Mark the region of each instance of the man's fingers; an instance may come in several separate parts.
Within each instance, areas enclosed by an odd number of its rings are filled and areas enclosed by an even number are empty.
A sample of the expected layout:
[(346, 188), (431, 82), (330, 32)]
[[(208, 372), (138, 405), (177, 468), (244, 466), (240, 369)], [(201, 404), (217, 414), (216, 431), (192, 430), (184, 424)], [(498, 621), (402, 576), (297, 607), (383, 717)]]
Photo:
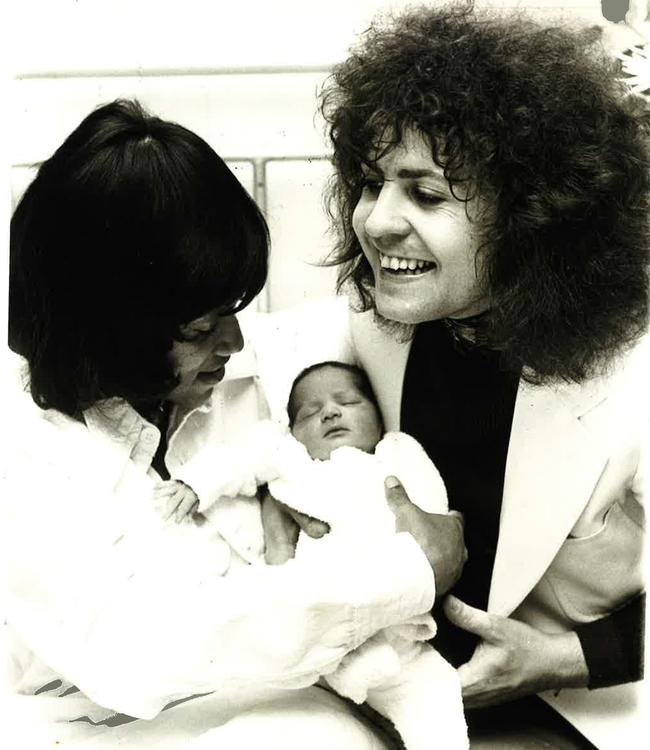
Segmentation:
[[(450, 510), (447, 515), (457, 520), (460, 525), (460, 533), (464, 538), (464, 518), (463, 514), (459, 511), (455, 510)], [(468, 553), (467, 548), (463, 543), (462, 556), (462, 561), (463, 565), (467, 562), (468, 558)]]
[[(393, 476), (387, 476), (384, 482), (385, 496), (390, 509), (393, 513), (397, 520), (399, 520), (400, 513), (403, 508), (411, 505), (410, 499), (397, 477)], [(398, 531), (400, 529), (398, 524)]]
[(328, 524), (291, 508), (280, 503), (280, 504), (295, 521), (302, 530), (309, 536), (315, 539), (320, 538), (329, 532), (329, 528)]
[(457, 668), (457, 674), (461, 685), (462, 693), (464, 699), (472, 697), (480, 692), (484, 689), (485, 673), (485, 666), (483, 661), (477, 654), (476, 650), (471, 659)]
[(449, 510), (448, 515), (458, 519), (460, 521), (464, 529), (464, 517), (462, 513), (462, 512), (455, 510)]
[(261, 510), (265, 541), (265, 560), (268, 564), (275, 565), (281, 564), (294, 557), (295, 546), (300, 529), (294, 520), (276, 500), (267, 494), (263, 500)]
[[(457, 667), (457, 674), (460, 682), (462, 694), (465, 703), (468, 698), (473, 697), (480, 689), (474, 667), (471, 662), (471, 661)], [(466, 703), (465, 707), (468, 707)]]
[(494, 627), (493, 616), (482, 610), (469, 606), (453, 595), (448, 595), (445, 600), (443, 607), (446, 615), (451, 622), (462, 629), (475, 634), (487, 641), (494, 641)]
[(281, 565), (292, 559), (295, 554), (295, 548), (292, 544), (277, 543), (279, 544), (267, 545), (265, 552), (265, 562), (270, 565)]
[(262, 517), (265, 536), (272, 539), (275, 543), (286, 543), (294, 545), (297, 539), (299, 531), (299, 527), (296, 522), (284, 506), (269, 495), (267, 495), (262, 504)]

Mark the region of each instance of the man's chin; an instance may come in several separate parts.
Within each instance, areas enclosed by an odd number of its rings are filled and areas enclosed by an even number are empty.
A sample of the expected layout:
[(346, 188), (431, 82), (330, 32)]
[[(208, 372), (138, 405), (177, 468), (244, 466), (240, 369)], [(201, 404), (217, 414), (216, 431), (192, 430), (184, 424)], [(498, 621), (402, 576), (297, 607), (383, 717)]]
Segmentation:
[(393, 338), (401, 343), (405, 343), (409, 341), (413, 338), (415, 331), (415, 324), (406, 323), (390, 319), (382, 315), (375, 307), (374, 312), (374, 320), (378, 327), (389, 334)]

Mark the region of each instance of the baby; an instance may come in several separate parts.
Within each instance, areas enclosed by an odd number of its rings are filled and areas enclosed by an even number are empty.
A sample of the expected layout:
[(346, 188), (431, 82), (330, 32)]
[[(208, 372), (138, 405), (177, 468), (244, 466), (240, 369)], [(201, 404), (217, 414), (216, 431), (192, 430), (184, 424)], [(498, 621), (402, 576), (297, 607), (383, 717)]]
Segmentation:
[[(257, 425), (243, 443), (222, 449), (207, 448), (194, 460), (184, 484), (178, 481), (161, 483), (156, 494), (159, 506), (178, 519), (198, 509), (217, 529), (242, 529), (241, 514), (251, 511), (250, 499), (260, 483), (268, 483), (271, 494), (288, 506), (328, 523), (331, 531), (319, 541), (300, 535), (294, 565), (308, 557), (325, 562), (330, 554), (348, 555), (352, 565), (363, 552), (364, 545), (378, 544), (395, 532), (395, 519), (386, 502), (383, 483), (387, 475), (398, 476), (412, 502), (428, 512), (447, 513), (446, 491), (440, 475), (417, 442), (404, 433), (383, 433), (382, 420), (372, 388), (363, 369), (338, 362), (323, 362), (303, 370), (293, 383), (287, 407), (290, 433), (269, 422)], [(426, 641), (435, 635), (435, 622), (427, 614), (391, 628), (384, 629), (341, 660), (325, 678), (334, 690), (358, 703), (366, 702), (395, 724), (408, 750), (431, 748), (432, 740), (431, 715), (435, 716), (435, 734), (441, 747), (452, 749), (469, 747), (457, 673)], [(219, 477), (211, 488), (190, 489), (192, 472), (202, 477), (209, 466), (213, 476), (217, 465)], [(258, 521), (257, 536), (244, 545), (225, 534), (239, 549), (256, 550), (260, 563), (263, 558), (262, 530)], [(233, 515), (241, 517), (233, 526)]]

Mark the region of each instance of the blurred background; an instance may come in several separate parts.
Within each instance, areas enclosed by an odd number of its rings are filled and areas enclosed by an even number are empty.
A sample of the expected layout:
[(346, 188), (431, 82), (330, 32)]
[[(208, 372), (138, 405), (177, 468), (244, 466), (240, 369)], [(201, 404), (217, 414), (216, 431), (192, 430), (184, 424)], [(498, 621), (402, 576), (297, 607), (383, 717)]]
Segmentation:
[[(256, 303), (259, 310), (277, 310), (333, 292), (335, 271), (317, 266), (332, 245), (321, 197), (330, 172), (327, 143), (317, 113), (317, 93), (334, 62), (339, 61), (376, 12), (405, 7), (407, 0), (301, 0), (24, 0), (9, 11), (8, 46), (10, 63), (8, 148), (12, 206), (19, 198), (37, 167), (93, 107), (116, 98), (136, 98), (158, 116), (176, 121), (199, 133), (226, 161), (266, 213), (273, 239), (268, 285)], [(545, 18), (561, 17), (564, 23), (604, 24), (610, 33), (629, 35), (639, 34), (621, 23), (630, 12), (630, 0), (562, 0), (475, 0), (476, 7), (518, 8)]]

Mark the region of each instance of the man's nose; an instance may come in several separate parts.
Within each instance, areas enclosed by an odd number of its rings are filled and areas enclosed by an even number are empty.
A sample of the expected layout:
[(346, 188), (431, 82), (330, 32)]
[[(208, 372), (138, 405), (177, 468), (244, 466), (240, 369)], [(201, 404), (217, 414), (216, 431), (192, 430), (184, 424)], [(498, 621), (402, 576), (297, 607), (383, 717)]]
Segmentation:
[(385, 181), (366, 218), (364, 227), (367, 235), (379, 243), (403, 238), (410, 232), (410, 225), (405, 215), (405, 198), (399, 185)]
[(243, 347), (243, 339), (240, 327), (237, 319), (235, 315), (230, 315), (219, 318), (216, 333), (216, 338), (214, 350), (217, 355), (224, 356), (228, 356), (240, 351)]

